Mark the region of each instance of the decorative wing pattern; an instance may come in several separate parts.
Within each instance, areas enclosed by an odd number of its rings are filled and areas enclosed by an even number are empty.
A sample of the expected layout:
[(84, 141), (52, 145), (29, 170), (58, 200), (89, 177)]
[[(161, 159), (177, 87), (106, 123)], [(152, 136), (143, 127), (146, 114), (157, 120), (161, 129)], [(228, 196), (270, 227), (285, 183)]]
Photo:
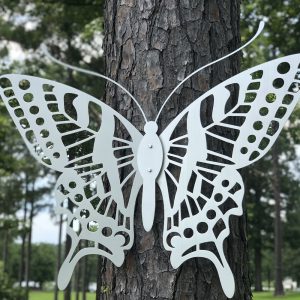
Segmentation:
[[(72, 241), (71, 249), (60, 270), (58, 281), (60, 289), (64, 289), (69, 282), (74, 268), (80, 258), (89, 254), (99, 254), (108, 258), (118, 267), (124, 262), (124, 251), (130, 249), (133, 243), (133, 225), (135, 203), (139, 191), (143, 183), (142, 216), (144, 227), (148, 232), (152, 228), (155, 208), (155, 180), (157, 180), (163, 195), (165, 216), (163, 240), (165, 248), (171, 252), (171, 265), (176, 268), (191, 257), (205, 257), (213, 262), (218, 272), (223, 289), (227, 297), (232, 298), (235, 289), (234, 279), (223, 250), (224, 239), (230, 234), (228, 218), (232, 215), (241, 215), (244, 190), (242, 178), (237, 170), (254, 162), (264, 155), (275, 141), (300, 97), (300, 54), (278, 59), (253, 68), (235, 76), (217, 86), (196, 100), (177, 116), (158, 138), (156, 122), (148, 122), (142, 110), (146, 122), (144, 137), (137, 129), (118, 113), (100, 101), (78, 90), (53, 81), (22, 75), (5, 75), (0, 77), (0, 94), (14, 122), (33, 156), (44, 165), (60, 173), (55, 189), (58, 213), (67, 215), (67, 232)], [(135, 98), (124, 88), (113, 80), (98, 74), (120, 87), (140, 106)], [(158, 114), (174, 92), (178, 85), (167, 98)], [(189, 79), (200, 68), (184, 79), (182, 83)], [(82, 240), (86, 244), (81, 248)]]
[[(33, 156), (44, 165), (62, 173), (57, 180), (56, 188), (57, 212), (67, 214), (67, 232), (72, 240), (72, 247), (61, 268), (58, 280), (60, 289), (64, 289), (70, 280), (74, 268), (79, 259), (85, 255), (92, 254), (102, 255), (110, 259), (115, 265), (120, 266), (124, 260), (124, 250), (130, 249), (133, 243), (134, 234), (133, 229), (134, 210), (136, 198), (142, 184), (141, 177), (137, 171), (136, 152), (142, 136), (139, 131), (124, 118), (108, 106), (94, 98), (78, 90), (56, 82), (35, 77), (20, 75), (2, 75), (0, 79), (0, 94), (16, 126)], [(80, 249), (80, 242), (87, 240), (87, 247)], [(118, 132), (122, 132), (125, 136), (120, 136)]]
[(300, 97), (300, 54), (274, 60), (250, 69), (235, 76), (217, 86), (196, 100), (174, 119), (160, 136), (165, 155), (164, 162), (158, 181), (164, 200), (164, 209), (165, 215), (163, 240), (165, 248), (171, 252), (171, 264), (176, 268), (186, 260), (193, 257), (204, 257), (209, 259), (213, 262), (217, 269), (223, 289), (228, 298), (234, 295), (234, 279), (225, 257), (223, 247), (223, 241), (229, 234), (229, 215), (241, 215), (244, 190), (242, 179), (237, 170), (254, 162), (264, 155), (270, 148), (276, 139)]

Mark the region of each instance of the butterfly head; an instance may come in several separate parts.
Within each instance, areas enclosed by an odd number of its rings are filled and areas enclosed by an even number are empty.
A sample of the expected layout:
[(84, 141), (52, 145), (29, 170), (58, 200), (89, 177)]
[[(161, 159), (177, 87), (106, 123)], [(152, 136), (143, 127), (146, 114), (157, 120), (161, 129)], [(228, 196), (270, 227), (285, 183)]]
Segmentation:
[(147, 134), (156, 134), (156, 133), (158, 129), (158, 127), (157, 123), (153, 121), (150, 121), (146, 123), (144, 127), (144, 132)]

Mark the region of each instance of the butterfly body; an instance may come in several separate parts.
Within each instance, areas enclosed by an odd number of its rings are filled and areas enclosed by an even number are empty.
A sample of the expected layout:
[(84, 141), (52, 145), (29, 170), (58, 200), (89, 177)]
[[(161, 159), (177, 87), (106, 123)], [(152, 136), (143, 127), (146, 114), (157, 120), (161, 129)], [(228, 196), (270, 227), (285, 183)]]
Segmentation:
[(160, 172), (161, 168), (163, 164), (163, 149), (162, 144), (159, 137), (156, 132), (157, 132), (158, 127), (155, 122), (151, 121), (146, 123), (144, 128), (145, 134), (142, 139), (139, 145), (137, 155), (137, 164), (139, 172), (143, 179), (142, 211), (142, 218), (144, 227), (146, 231), (150, 231), (152, 227), (154, 218), (155, 210), (155, 187), (156, 179)]

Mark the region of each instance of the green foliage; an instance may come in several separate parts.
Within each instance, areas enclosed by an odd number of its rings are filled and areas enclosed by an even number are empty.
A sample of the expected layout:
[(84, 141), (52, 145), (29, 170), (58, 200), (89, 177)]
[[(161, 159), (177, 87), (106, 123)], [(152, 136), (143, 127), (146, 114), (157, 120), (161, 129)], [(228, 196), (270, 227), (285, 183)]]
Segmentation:
[(45, 282), (54, 280), (56, 263), (56, 254), (57, 250), (55, 245), (46, 244), (42, 243), (40, 244), (34, 244), (32, 250), (32, 256), (31, 267), (32, 271), (31, 280), (36, 281), (34, 282), (39, 282), (41, 287), (42, 287)]
[[(1, 4), (0, 17), (0, 35), (2, 42), (0, 46), (0, 56), (1, 60), (0, 69), (1, 74), (10, 73), (22, 73), (52, 79), (78, 88), (97, 97), (103, 94), (103, 89), (105, 82), (88, 76), (65, 69), (50, 62), (41, 51), (41, 44), (46, 44), (51, 54), (57, 58), (71, 64), (79, 66), (99, 72), (103, 72), (103, 61), (101, 55), (101, 33), (103, 25), (102, 12), (102, 0), (52, 0), (48, 1), (40, 0), (23, 0), (19, 1), (3, 0)], [(19, 276), (21, 245), (15, 243), (14, 239), (19, 235), (25, 235), (28, 244), (28, 235), (31, 230), (28, 216), (31, 211), (34, 217), (39, 211), (53, 204), (53, 200), (44, 196), (50, 193), (50, 186), (44, 178), (49, 177), (49, 172), (41, 167), (29, 154), (5, 109), (3, 103), (0, 103), (0, 234), (9, 232), (8, 246), (4, 241), (0, 240), (0, 249), (7, 247), (9, 255), (4, 267), (15, 282), (19, 280)], [(56, 246), (41, 244), (32, 246), (30, 280), (37, 281), (41, 283), (54, 280), (57, 253)], [(11, 60), (11, 45), (17, 45), (23, 52), (25, 59), (17, 60)], [(88, 262), (87, 273), (88, 278), (96, 278), (95, 268), (96, 258), (89, 258)], [(24, 222), (16, 216), (19, 209), (27, 209), (27, 217)]]
[(252, 66), (258, 63), (261, 63), (272, 58), (295, 53), (299, 53), (300, 28), (299, 17), (300, 0), (273, 1), (257, 0), (253, 1), (249, 0), (245, 0), (242, 4), (242, 16), (241, 20), (242, 26), (242, 35), (245, 40), (252, 36), (257, 27), (260, 20), (264, 20), (266, 22), (263, 34), (250, 46), (245, 51), (247, 54), (243, 63), (244, 67)]
[(0, 298), (3, 299), (7, 298), (9, 294), (11, 291), (11, 287), (8, 276), (7, 275), (4, 271), (3, 263), (4, 262), (0, 261)]
[(0, 261), (0, 299), (3, 300), (14, 300), (21, 295), (22, 295), (22, 291), (14, 288), (13, 289), (11, 281), (6, 273), (4, 272), (3, 263), (4, 262)]
[[(74, 1), (64, 0), (60, 1), (26, 0), (17, 1), (3, 0), (1, 4), (0, 17), (0, 36), (2, 42), (0, 46), (0, 74), (11, 73), (21, 73), (48, 78), (76, 87), (97, 97), (103, 94), (103, 87), (105, 82), (97, 79), (91, 80), (89, 76), (80, 74), (63, 68), (50, 62), (41, 51), (41, 44), (46, 44), (50, 52), (56, 57), (71, 64), (76, 65), (99, 72), (103, 72), (103, 62), (101, 54), (102, 8), (103, 0), (82, 0)], [(26, 238), (24, 243), (29, 243), (28, 238), (31, 230), (29, 216), (31, 212), (33, 216), (53, 204), (53, 199), (44, 196), (50, 193), (51, 186), (45, 178), (55, 178), (29, 155), (28, 151), (1, 101), (0, 102), (0, 233), (1, 237), (5, 235), (7, 240), (0, 239), (0, 250), (7, 249), (5, 268), (13, 282), (18, 282), (21, 259), (25, 259), (20, 257), (21, 245), (15, 243), (15, 239), (20, 235)], [(53, 281), (55, 276), (56, 259), (57, 251), (56, 246), (41, 244), (32, 246), (30, 280), (37, 281), (42, 285), (47, 281)], [(25, 59), (17, 60), (11, 60), (11, 45), (17, 45), (23, 53)], [(89, 259), (88, 277), (96, 277), (94, 267), (96, 259)], [(17, 212), (21, 210), (27, 210), (27, 217), (24, 222)]]
[[(274, 1), (265, 1), (259, 0), (253, 1), (245, 0), (242, 6), (242, 34), (245, 40), (250, 38), (257, 27), (260, 20), (265, 20), (266, 24), (262, 35), (251, 45), (246, 49), (242, 68), (247, 68), (281, 56), (300, 52), (299, 40), (300, 36), (299, 12), (300, 0)], [(300, 116), (300, 110), (298, 106), (290, 118), (288, 123), (281, 134), (278, 141), (280, 172), (280, 179), (284, 228), (284, 235), (285, 243), (283, 251), (284, 255), (284, 270), (286, 276), (291, 276), (299, 282), (300, 267), (299, 254), (300, 235), (299, 210), (300, 200), (298, 196), (300, 192), (299, 179), (299, 159), (296, 154), (296, 150), (300, 142), (300, 125), (298, 120)], [(254, 262), (254, 249), (260, 248), (262, 255), (262, 272), (263, 280), (267, 280), (269, 275), (273, 276), (274, 218), (274, 206), (272, 186), (272, 168), (271, 155), (267, 154), (264, 158), (246, 170), (246, 194), (245, 198), (249, 219), (249, 237), (251, 261)], [(274, 299), (272, 298), (260, 298), (264, 299)]]
[[(57, 245), (50, 244), (44, 243), (34, 244), (33, 243), (31, 255), (32, 257), (30, 265), (31, 267), (31, 272), (30, 281), (38, 282), (42, 288), (45, 282), (50, 282), (54, 281), (55, 277), (55, 271), (57, 259), (56, 257), (57, 251)], [(9, 248), (10, 258), (6, 267), (7, 271), (10, 275), (10, 279), (14, 282), (18, 282), (19, 271), (20, 263), (20, 256), (21, 244), (16, 243), (12, 243)]]
[(46, 1), (40, 0), (20, 1), (12, 7), (10, 1), (3, 1), (5, 13), (0, 14), (0, 25), (3, 24), (0, 28), (0, 35), (8, 44), (4, 44), (3, 53), (8, 53), (9, 42), (13, 42), (17, 43), (28, 53), (33, 53), (25, 61), (15, 62), (11, 65), (9, 71), (22, 72), (31, 75), (46, 77), (71, 85), (98, 97), (103, 93), (104, 82), (101, 80), (90, 80), (89, 76), (71, 72), (69, 70), (65, 70), (60, 66), (49, 64), (40, 49), (41, 44), (46, 44), (52, 54), (58, 58), (72, 64), (77, 65), (100, 72), (103, 71), (103, 61), (101, 57), (101, 39), (100, 39), (102, 28), (102, 5), (103, 1), (99, 0), (91, 1), (86, 0), (72, 1)]
[[(47, 292), (35, 291), (31, 291), (29, 296), (29, 300), (53, 300), (53, 292)], [(96, 296), (95, 293), (87, 293), (87, 300), (95, 300)], [(63, 292), (60, 292), (59, 295), (59, 299), (63, 299)], [(76, 299), (75, 298), (75, 293), (72, 293), (72, 300)]]

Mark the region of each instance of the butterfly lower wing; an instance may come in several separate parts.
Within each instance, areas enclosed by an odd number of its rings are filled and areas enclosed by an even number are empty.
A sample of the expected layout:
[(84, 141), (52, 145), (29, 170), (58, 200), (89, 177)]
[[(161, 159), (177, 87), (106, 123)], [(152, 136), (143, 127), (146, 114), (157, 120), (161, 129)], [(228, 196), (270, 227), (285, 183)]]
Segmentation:
[[(170, 259), (172, 265), (175, 269), (188, 259), (195, 257), (202, 257), (212, 260), (218, 272), (224, 292), (229, 297), (233, 296), (234, 286), (234, 279), (223, 250), (223, 241), (229, 234), (229, 215), (242, 215), (242, 201), (244, 193), (244, 186), (240, 175), (233, 166), (221, 166), (217, 164), (211, 169), (203, 171), (202, 167), (205, 160), (205, 145), (201, 145), (201, 140), (194, 130), (195, 128), (189, 120), (189, 115), (185, 115), (171, 133), (176, 132), (177, 127), (186, 127), (187, 133), (177, 137), (168, 134), (168, 142), (164, 132), (161, 137), (165, 153), (164, 165), (158, 181), (164, 199), (164, 226), (163, 237), (164, 247), (171, 252)], [(195, 116), (192, 110), (190, 117)]]
[[(173, 266), (177, 267), (186, 260), (193, 257), (205, 257), (211, 260), (217, 268), (223, 289), (228, 297), (232, 297), (234, 293), (234, 283), (233, 276), (225, 257), (223, 247), (223, 241), (230, 234), (228, 222), (230, 215), (241, 215), (244, 190), (243, 182), (237, 170), (259, 159), (270, 149), (299, 99), (300, 69), (300, 55), (294, 55), (272, 61), (243, 72), (220, 84), (195, 101), (176, 117), (160, 136), (165, 153), (164, 164), (158, 182), (163, 195), (165, 212), (164, 237), (164, 247), (171, 252), (171, 262)], [(234, 96), (235, 92), (238, 97), (236, 102)]]
[[(11, 74), (2, 76), (0, 80), (0, 91), (1, 97), (32, 155), (44, 165), (62, 173), (57, 181), (56, 188), (57, 212), (67, 214), (67, 232), (72, 240), (72, 247), (60, 271), (59, 280), (60, 289), (68, 284), (74, 268), (78, 260), (86, 254), (98, 254), (109, 258), (115, 265), (120, 266), (124, 260), (124, 250), (130, 249), (133, 243), (133, 220), (135, 201), (142, 183), (140, 175), (137, 171), (136, 158), (137, 147), (142, 136), (128, 121), (108, 106), (87, 94), (65, 85), (48, 80), (29, 76)], [(84, 240), (88, 244), (80, 248)]]

